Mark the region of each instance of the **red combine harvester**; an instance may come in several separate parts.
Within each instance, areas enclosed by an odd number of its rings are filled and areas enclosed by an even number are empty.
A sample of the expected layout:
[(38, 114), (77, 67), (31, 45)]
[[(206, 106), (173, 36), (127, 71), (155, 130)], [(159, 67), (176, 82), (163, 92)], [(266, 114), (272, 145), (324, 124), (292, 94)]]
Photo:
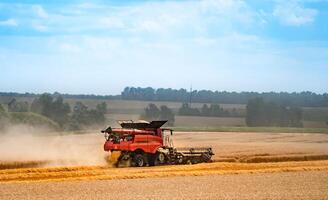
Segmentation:
[(154, 121), (150, 122), (142, 121), (137, 122), (129, 121), (118, 121), (122, 128), (113, 128), (109, 127), (100, 132), (105, 133), (106, 141), (104, 145), (104, 151), (110, 151), (112, 155), (119, 153), (115, 162), (116, 166), (126, 166), (128, 165), (140, 167), (147, 166), (152, 166), (170, 164), (185, 164), (189, 163), (193, 164), (203, 162), (211, 162), (211, 156), (214, 155), (211, 148), (186, 148), (180, 149), (174, 148), (172, 140), (170, 136), (173, 134), (173, 129), (161, 128), (167, 121)]

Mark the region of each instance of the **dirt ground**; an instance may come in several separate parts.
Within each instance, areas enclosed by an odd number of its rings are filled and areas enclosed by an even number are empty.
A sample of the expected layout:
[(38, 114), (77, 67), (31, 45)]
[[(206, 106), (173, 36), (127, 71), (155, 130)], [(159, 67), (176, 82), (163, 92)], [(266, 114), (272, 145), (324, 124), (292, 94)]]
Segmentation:
[(78, 135), (39, 137), (1, 138), (0, 143), (0, 199), (79, 199), (83, 198), (110, 199), (116, 199), (120, 197), (124, 199), (253, 199), (327, 199), (328, 189), (328, 134), (262, 133), (254, 133), (176, 132), (174, 138), (174, 146), (181, 147), (212, 146), (216, 155), (212, 159), (216, 162), (193, 165), (151, 167), (141, 168), (112, 168), (104, 162), (104, 154), (102, 147), (104, 140), (101, 134), (97, 133)]

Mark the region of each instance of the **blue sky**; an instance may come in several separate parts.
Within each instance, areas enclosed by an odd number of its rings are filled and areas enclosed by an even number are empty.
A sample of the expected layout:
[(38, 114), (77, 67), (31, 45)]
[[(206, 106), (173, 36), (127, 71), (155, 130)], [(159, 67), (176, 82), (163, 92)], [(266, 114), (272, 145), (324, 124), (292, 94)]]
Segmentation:
[(0, 5), (0, 92), (50, 92), (98, 94), (118, 94), (126, 86), (188, 88), (192, 85), (194, 89), (207, 89), (223, 91), (256, 91), (260, 92), (275, 91), (285, 91), (290, 92), (311, 91), (319, 93), (328, 92), (328, 0), (293, 0), (289, 1), (277, 0), (252, 0), (248, 1), (220, 0), (188, 1), (82, 1), (78, 0), (62, 1), (28, 0), (24, 1), (10, 0), (1, 0)]

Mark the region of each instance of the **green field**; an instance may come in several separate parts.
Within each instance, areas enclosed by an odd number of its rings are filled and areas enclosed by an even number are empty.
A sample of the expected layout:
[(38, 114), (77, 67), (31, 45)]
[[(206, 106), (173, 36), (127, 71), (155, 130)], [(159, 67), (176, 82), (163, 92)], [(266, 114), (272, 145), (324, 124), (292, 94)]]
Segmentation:
[[(72, 108), (76, 102), (79, 101), (86, 105), (90, 108), (95, 108), (98, 103), (106, 102), (108, 109), (108, 113), (135, 114), (140, 114), (146, 106), (150, 103), (152, 103), (158, 106), (165, 105), (171, 109), (176, 112), (178, 111), (182, 104), (181, 102), (176, 102), (154, 101), (145, 101), (123, 100), (106, 100), (86, 99), (64, 99), (65, 102), (69, 103)], [(245, 104), (220, 104), (221, 107), (228, 110), (233, 109), (239, 110), (244, 113), (245, 109)], [(17, 101), (27, 101), (30, 105), (33, 101), (33, 97), (15, 97)], [(6, 105), (13, 97), (0, 97), (0, 103)], [(201, 108), (204, 103), (192, 103), (192, 107), (197, 108)]]
[[(147, 107), (149, 103), (152, 103), (159, 107), (162, 105), (166, 105), (167, 106), (175, 112), (178, 112), (178, 109), (181, 107), (182, 103), (180, 102), (174, 102), (152, 101), (142, 101), (122, 100), (106, 100), (105, 102), (107, 103), (108, 109), (108, 113), (121, 114), (138, 114), (138, 115), (142, 113), (145, 107)], [(91, 108), (93, 108), (99, 103), (104, 102), (104, 100), (83, 100), (71, 99), (67, 99), (66, 102), (68, 102), (72, 107), (76, 101), (80, 101), (86, 105)], [(240, 112), (245, 113), (245, 105), (241, 104), (219, 104), (223, 107), (222, 108), (230, 110), (233, 109), (239, 110)], [(203, 103), (192, 103), (192, 107), (197, 108), (201, 108), (203, 105)]]

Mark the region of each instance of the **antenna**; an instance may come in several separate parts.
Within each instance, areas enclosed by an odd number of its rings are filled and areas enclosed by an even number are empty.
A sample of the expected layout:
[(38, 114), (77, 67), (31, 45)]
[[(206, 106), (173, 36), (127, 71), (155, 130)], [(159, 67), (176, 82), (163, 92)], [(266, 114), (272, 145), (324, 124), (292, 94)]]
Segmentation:
[(192, 84), (190, 87), (190, 96), (189, 103), (189, 107), (191, 107), (192, 99)]

